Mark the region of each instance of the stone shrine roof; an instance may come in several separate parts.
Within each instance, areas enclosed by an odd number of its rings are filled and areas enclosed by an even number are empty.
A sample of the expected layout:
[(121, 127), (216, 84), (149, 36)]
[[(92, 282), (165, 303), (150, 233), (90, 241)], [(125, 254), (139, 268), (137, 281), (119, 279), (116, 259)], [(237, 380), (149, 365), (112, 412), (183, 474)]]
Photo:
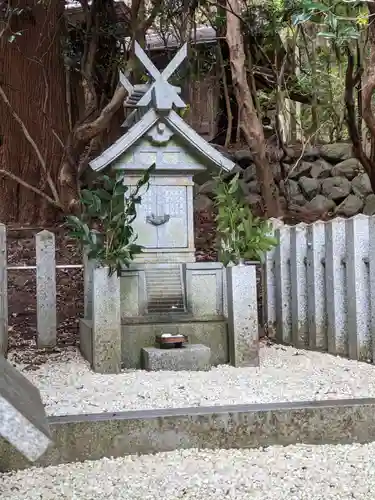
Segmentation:
[(90, 162), (91, 168), (95, 171), (100, 171), (111, 165), (113, 162), (128, 150), (141, 138), (155, 126), (159, 123), (160, 131), (162, 135), (172, 132), (182, 139), (187, 148), (194, 150), (202, 159), (202, 163), (210, 164), (227, 172), (231, 171), (235, 166), (233, 162), (224, 156), (200, 136), (173, 110), (169, 111), (168, 115), (164, 116), (159, 114), (155, 109), (150, 109), (130, 130), (121, 137), (98, 157)]
[[(100, 171), (109, 166), (147, 134), (155, 145), (166, 145), (174, 134), (182, 140), (182, 145), (189, 151), (197, 154), (203, 164), (201, 169), (207, 166), (213, 166), (228, 172), (236, 166), (233, 162), (224, 156), (194, 131), (175, 110), (182, 110), (187, 107), (179, 95), (180, 89), (170, 84), (168, 80), (187, 56), (187, 44), (183, 46), (162, 72), (157, 69), (137, 42), (135, 48), (135, 54), (154, 81), (148, 86), (139, 85), (133, 86), (125, 76), (120, 72), (120, 82), (128, 92), (128, 96), (124, 106), (136, 108), (134, 112), (134, 118), (138, 118), (137, 122), (121, 137), (98, 157), (90, 162), (91, 168), (95, 171)], [(182, 164), (181, 169), (185, 169)]]

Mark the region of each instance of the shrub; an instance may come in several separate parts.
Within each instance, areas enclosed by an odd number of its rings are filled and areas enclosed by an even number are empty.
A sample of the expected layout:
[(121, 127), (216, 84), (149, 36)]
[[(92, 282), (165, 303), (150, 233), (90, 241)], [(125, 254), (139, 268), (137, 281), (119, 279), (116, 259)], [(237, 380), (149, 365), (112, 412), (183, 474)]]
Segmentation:
[(143, 247), (136, 244), (137, 236), (133, 230), (132, 225), (136, 217), (136, 208), (141, 202), (140, 191), (148, 189), (150, 176), (155, 167), (153, 164), (133, 188), (123, 184), (124, 173), (118, 173), (114, 176), (102, 175), (97, 179), (93, 188), (82, 190), (81, 195), (82, 212), (80, 216), (68, 216), (65, 224), (69, 227), (71, 237), (79, 241), (88, 254), (88, 258), (96, 260), (99, 266), (108, 266), (110, 276), (124, 268), (128, 267), (136, 254), (140, 253)]
[(224, 181), (221, 177), (216, 177), (215, 204), (217, 211), (216, 221), (219, 240), (219, 260), (223, 262), (225, 266), (230, 263), (237, 264), (243, 260), (254, 261), (263, 261), (265, 253), (276, 245), (277, 241), (272, 235), (272, 229), (269, 222), (253, 216), (250, 207), (245, 203), (239, 183), (239, 174), (237, 174), (228, 182)]

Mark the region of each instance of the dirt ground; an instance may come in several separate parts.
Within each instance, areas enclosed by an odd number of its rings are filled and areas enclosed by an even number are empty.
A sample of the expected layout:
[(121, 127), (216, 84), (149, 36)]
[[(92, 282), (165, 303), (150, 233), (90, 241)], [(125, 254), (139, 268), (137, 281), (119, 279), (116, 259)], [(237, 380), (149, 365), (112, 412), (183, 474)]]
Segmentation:
[[(36, 270), (8, 270), (8, 300), (9, 322), (9, 351), (16, 350), (22, 357), (22, 361), (27, 361), (26, 357), (33, 356), (33, 361), (37, 361), (34, 357), (44, 358), (43, 353), (36, 350)], [(56, 273), (57, 293), (57, 320), (58, 324), (57, 337), (58, 341), (57, 350), (69, 345), (76, 345), (78, 337), (78, 319), (83, 313), (83, 275), (81, 269), (58, 269)], [(25, 228), (7, 227), (7, 236), (8, 266), (35, 266), (35, 235), (44, 228)], [(65, 231), (60, 227), (48, 227), (47, 229), (55, 233), (56, 243), (56, 264), (82, 264), (80, 252), (75, 242), (69, 239)]]
[[(9, 352), (13, 351), (13, 355), (18, 361), (38, 365), (45, 360), (49, 353), (36, 349), (36, 270), (8, 270), (9, 347)], [(83, 274), (81, 269), (58, 269), (56, 273), (57, 291), (57, 346), (54, 352), (59, 351), (67, 346), (74, 346), (78, 344), (78, 338), (79, 318), (83, 316)], [(79, 248), (75, 241), (70, 239), (62, 227), (30, 228), (9, 226), (7, 230), (7, 240), (8, 266), (28, 266), (35, 265), (35, 234), (44, 229), (54, 232), (56, 239), (56, 265), (73, 264), (82, 264), (81, 253)], [(214, 261), (217, 257), (215, 250), (215, 231), (213, 214), (203, 211), (195, 214), (196, 248), (197, 261)]]

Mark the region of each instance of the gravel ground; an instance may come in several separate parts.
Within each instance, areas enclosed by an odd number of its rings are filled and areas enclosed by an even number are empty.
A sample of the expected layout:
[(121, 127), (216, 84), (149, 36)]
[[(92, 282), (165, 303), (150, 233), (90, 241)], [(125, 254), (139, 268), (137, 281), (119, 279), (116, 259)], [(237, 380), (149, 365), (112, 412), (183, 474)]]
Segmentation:
[(105, 375), (95, 374), (90, 370), (88, 365), (74, 348), (64, 350), (60, 353), (51, 356), (46, 363), (32, 370), (28, 367), (19, 365), (29, 379), (39, 387), (48, 414), (55, 415), (120, 411), (141, 409), (240, 404), (375, 397), (375, 365), (348, 360), (326, 354), (273, 345), (269, 346), (263, 345), (260, 351), (260, 368), (235, 368), (228, 366), (220, 366), (208, 372), (162, 372), (126, 371), (117, 375)]
[(51, 500), (65, 499), (74, 500), (118, 499), (125, 500), (218, 500), (225, 499), (248, 500), (252, 499), (283, 500), (309, 499), (314, 500), (346, 499), (369, 500), (374, 499), (375, 475), (375, 443), (370, 445), (314, 446), (299, 445), (286, 447), (272, 447), (256, 450), (221, 450), (207, 451), (185, 450), (159, 454), (155, 456), (149, 455), (71, 464), (0, 475), (0, 496), (2, 500), (32, 500), (36, 499)]

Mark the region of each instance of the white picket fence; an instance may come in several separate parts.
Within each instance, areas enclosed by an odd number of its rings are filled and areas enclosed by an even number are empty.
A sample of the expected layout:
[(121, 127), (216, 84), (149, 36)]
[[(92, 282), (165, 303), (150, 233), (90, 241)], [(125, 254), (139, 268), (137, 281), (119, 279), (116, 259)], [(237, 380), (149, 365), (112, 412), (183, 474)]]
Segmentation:
[(279, 341), (300, 348), (310, 348), (348, 357), (352, 359), (375, 362), (375, 216), (358, 215), (349, 219), (337, 218), (328, 222), (319, 221), (309, 225), (301, 224), (294, 226), (282, 225), (278, 220), (273, 222), (280, 245), (267, 254), (265, 268), (265, 301), (266, 323), (269, 335)]
[(37, 233), (35, 237), (36, 255), (36, 266), (9, 266), (7, 260), (7, 249), (6, 226), (0, 223), (0, 354), (6, 355), (8, 347), (8, 270), (15, 271), (36, 270), (36, 276), (37, 329), (37, 343), (39, 348), (50, 348), (56, 345), (57, 318), (56, 303), (56, 269), (71, 269), (82, 268), (82, 265), (56, 265), (55, 254), (55, 235), (51, 232), (45, 230)]

